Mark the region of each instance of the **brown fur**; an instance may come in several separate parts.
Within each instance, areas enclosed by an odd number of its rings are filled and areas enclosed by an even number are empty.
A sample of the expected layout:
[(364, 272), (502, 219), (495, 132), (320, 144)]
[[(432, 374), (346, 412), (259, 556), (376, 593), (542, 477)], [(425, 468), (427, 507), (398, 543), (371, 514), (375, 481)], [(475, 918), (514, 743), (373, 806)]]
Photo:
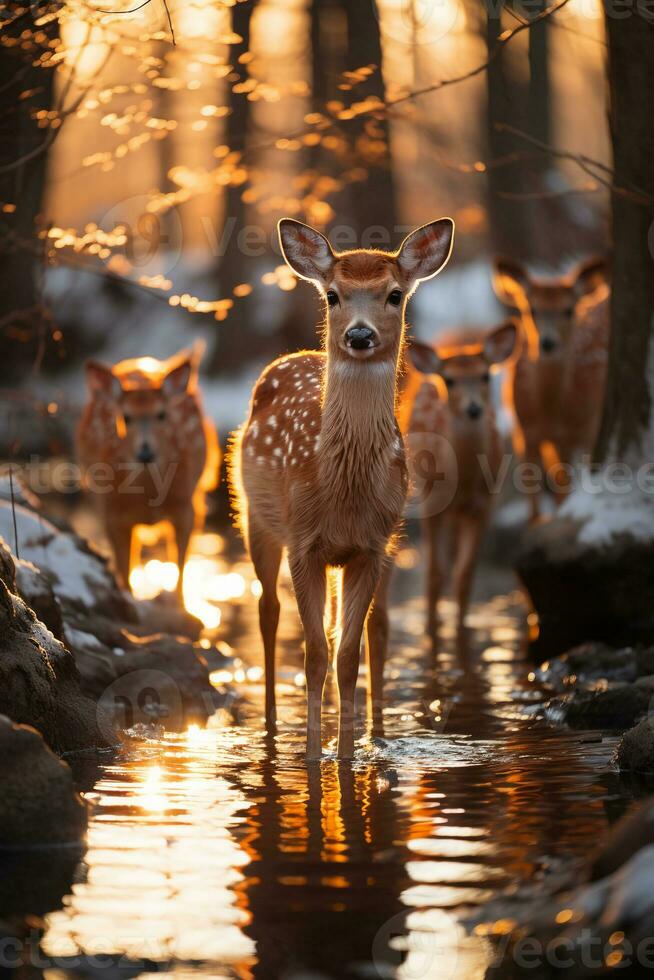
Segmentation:
[[(424, 540), (427, 546), (428, 577), (427, 582), (428, 631), (434, 636), (438, 622), (437, 607), (446, 576), (448, 555), (448, 531), (452, 537), (453, 555), (453, 587), (458, 606), (459, 625), (463, 626), (479, 548), (490, 516), (493, 501), (492, 492), (501, 462), (501, 444), (491, 397), (490, 368), (507, 360), (514, 353), (518, 332), (516, 323), (510, 321), (490, 333), (484, 342), (464, 345), (458, 350), (450, 342), (444, 357), (440, 348), (437, 356), (432, 348), (413, 342), (409, 354), (423, 381), (413, 401), (408, 428), (409, 469), (413, 486), (420, 496)], [(429, 381), (424, 381), (424, 374), (434, 375)]]
[[(513, 402), (518, 425), (515, 432), (514, 447), (528, 462), (544, 468), (559, 461), (566, 464), (573, 462), (578, 453), (592, 452), (599, 428), (608, 356), (609, 306), (606, 263), (599, 258), (580, 264), (569, 275), (548, 279), (531, 276), (518, 263), (497, 262), (494, 284), (499, 299), (520, 309), (523, 338), (522, 350), (509, 381), (511, 388), (508, 400)], [(539, 511), (538, 494), (531, 494), (532, 516), (537, 518)], [(564, 493), (568, 485), (562, 479), (560, 489)], [(553, 348), (547, 352), (543, 346), (549, 343)]]
[[(276, 584), (282, 551), (286, 548), (305, 636), (308, 715), (307, 724), (307, 755), (320, 756), (322, 692), (327, 670), (328, 650), (324, 621), (328, 577), (331, 568), (342, 568), (342, 630), (337, 656), (337, 673), (340, 699), (339, 756), (351, 757), (354, 744), (354, 697), (363, 627), (368, 619), (369, 696), (374, 718), (381, 718), (382, 676), (388, 628), (385, 587), (368, 618), (371, 602), (381, 579), (385, 586), (388, 548), (402, 515), (407, 484), (403, 444), (395, 417), (397, 371), (404, 338), (405, 300), (420, 279), (434, 274), (448, 258), (451, 227), (446, 221), (409, 235), (409, 248), (394, 255), (361, 251), (335, 254), (321, 234), (288, 219), (279, 226), (286, 261), (296, 273), (314, 282), (326, 297), (337, 293), (337, 303), (328, 310), (324, 331), (324, 352), (306, 351), (281, 358), (266, 368), (254, 389), (249, 417), (229, 452), (230, 483), (255, 568), (262, 585), (260, 620), (266, 664), (266, 715), (269, 728), (275, 725), (275, 643), (279, 612)], [(365, 319), (375, 339), (368, 350), (351, 347), (348, 332)], [(387, 298), (394, 289), (402, 290), (401, 304), (393, 306)]]
[[(130, 567), (133, 563), (133, 530), (137, 524), (149, 525), (167, 521), (173, 529), (181, 590), (183, 568), (192, 529), (203, 524), (205, 493), (216, 485), (220, 462), (220, 452), (214, 427), (203, 413), (197, 388), (196, 355), (186, 352), (164, 362), (144, 357), (121, 362), (112, 367), (94, 362), (86, 364), (90, 393), (77, 433), (77, 452), (84, 471), (87, 489), (101, 509), (107, 535), (113, 548), (117, 572), (124, 586), (128, 586)], [(153, 457), (147, 462), (138, 461), (146, 445)]]

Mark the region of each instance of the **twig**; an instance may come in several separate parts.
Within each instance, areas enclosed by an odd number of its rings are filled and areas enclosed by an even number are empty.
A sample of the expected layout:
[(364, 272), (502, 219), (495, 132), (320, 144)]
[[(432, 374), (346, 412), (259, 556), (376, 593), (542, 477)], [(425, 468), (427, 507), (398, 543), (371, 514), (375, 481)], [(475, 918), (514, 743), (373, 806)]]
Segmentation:
[[(592, 178), (605, 186), (614, 193), (628, 198), (639, 204), (651, 206), (654, 202), (654, 198), (635, 184), (633, 190), (615, 184), (613, 180), (615, 173), (609, 166), (585, 155), (557, 149), (548, 144), (543, 142), (515, 127), (505, 123), (495, 123), (495, 128), (499, 131), (504, 131), (516, 136), (559, 159), (564, 159), (574, 163)], [(599, 170), (608, 175), (608, 179), (595, 171)]]
[[(139, 11), (149, 4), (152, 0), (143, 0), (143, 2), (132, 8), (124, 10), (115, 10), (92, 7), (93, 11), (101, 14), (118, 15), (131, 14)], [(176, 47), (176, 39), (170, 11), (168, 7), (167, 0), (162, 0), (163, 5), (165, 10), (171, 34), (172, 45)]]
[(487, 60), (464, 74), (447, 79), (443, 79), (426, 87), (410, 92), (391, 100), (384, 100), (380, 103), (380, 107), (388, 108), (470, 79), (486, 71), (499, 55), (502, 49), (523, 31), (529, 29), (535, 24), (552, 16), (564, 7), (571, 0), (559, 0), (529, 20), (520, 22), (516, 27), (501, 34), (495, 46), (489, 53)]
[(20, 559), (18, 543), (18, 533), (16, 513), (14, 488), (13, 481), (13, 468), (12, 464), (9, 464), (9, 476), (10, 492), (12, 512), (14, 539), (14, 550), (17, 559)]
[(571, 187), (560, 190), (546, 191), (520, 192), (501, 191), (497, 193), (498, 197), (509, 200), (521, 201), (554, 199), (577, 194), (590, 193), (595, 193), (599, 189), (596, 183), (588, 183), (579, 187)]

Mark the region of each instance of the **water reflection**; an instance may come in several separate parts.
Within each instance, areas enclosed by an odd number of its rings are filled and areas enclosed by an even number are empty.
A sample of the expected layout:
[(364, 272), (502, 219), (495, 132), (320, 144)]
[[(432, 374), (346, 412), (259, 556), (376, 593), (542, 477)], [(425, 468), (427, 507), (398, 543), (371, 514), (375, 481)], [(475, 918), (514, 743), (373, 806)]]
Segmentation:
[[(476, 605), (464, 637), (449, 628), (454, 612), (445, 604), (445, 628), (434, 646), (425, 641), (415, 569), (407, 568), (397, 582), (385, 739), (367, 740), (363, 724), (365, 708), (361, 697), (361, 737), (354, 764), (339, 763), (329, 751), (321, 764), (306, 765), (303, 758), (304, 691), (295, 681), (301, 666), (299, 626), (290, 601), (285, 602), (280, 634), (280, 728), (274, 739), (261, 729), (263, 693), (258, 652), (256, 601), (247, 589), (227, 639), (247, 656), (238, 672), (246, 701), (238, 725), (215, 717), (209, 725), (143, 744), (103, 771), (95, 787), (95, 807), (84, 865), (61, 910), (50, 915), (43, 946), (51, 956), (90, 956), (99, 951), (125, 957), (135, 973), (164, 969), (167, 974), (267, 978), (317, 974), (328, 978), (395, 977), (419, 980), (484, 977), (491, 951), (484, 935), (465, 936), (459, 917), (517, 878), (531, 878), (552, 862), (587, 853), (625, 800), (609, 768), (613, 742), (586, 742), (580, 733), (554, 732), (515, 712), (515, 699), (528, 688), (523, 646), (523, 611), (513, 594)], [(331, 703), (326, 720), (335, 732), (336, 714)]]

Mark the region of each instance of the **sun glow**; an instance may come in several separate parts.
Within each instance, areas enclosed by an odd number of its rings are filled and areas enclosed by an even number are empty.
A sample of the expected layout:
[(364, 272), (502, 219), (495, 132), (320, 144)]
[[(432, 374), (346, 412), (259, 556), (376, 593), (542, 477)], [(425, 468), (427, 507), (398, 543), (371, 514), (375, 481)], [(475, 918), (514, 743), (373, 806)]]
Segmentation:
[[(244, 577), (239, 572), (225, 570), (227, 565), (220, 555), (223, 542), (219, 535), (211, 534), (196, 535), (191, 544), (191, 553), (184, 567), (182, 590), (184, 606), (187, 611), (199, 619), (207, 629), (216, 629), (221, 623), (221, 603), (227, 603), (244, 597), (247, 586)], [(174, 593), (178, 586), (179, 572), (175, 562), (155, 557), (143, 559), (143, 549), (156, 549), (166, 553), (169, 549), (170, 532), (165, 523), (154, 527), (136, 526), (133, 551), (134, 559), (130, 577), (130, 585), (132, 592), (137, 599), (144, 600), (152, 599), (163, 593)]]

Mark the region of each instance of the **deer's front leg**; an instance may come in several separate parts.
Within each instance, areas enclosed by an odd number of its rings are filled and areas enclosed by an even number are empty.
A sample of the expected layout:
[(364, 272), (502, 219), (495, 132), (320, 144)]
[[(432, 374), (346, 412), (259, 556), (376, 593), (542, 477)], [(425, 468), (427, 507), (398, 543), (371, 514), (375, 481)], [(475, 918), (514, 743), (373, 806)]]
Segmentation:
[(340, 708), (339, 715), (338, 757), (346, 759), (352, 758), (354, 750), (354, 697), (359, 665), (362, 632), (381, 572), (381, 557), (373, 554), (362, 554), (349, 562), (345, 568), (343, 583), (343, 629), (337, 657), (337, 672)]
[(324, 626), (324, 614), (326, 599), (326, 571), (324, 563), (312, 555), (289, 554), (289, 565), (305, 638), (305, 669), (307, 689), (307, 741), (306, 754), (308, 759), (319, 759), (321, 755), (321, 715), (323, 691), (328, 665), (328, 648)]
[(173, 521), (175, 542), (177, 555), (176, 555), (179, 572), (177, 587), (177, 594), (181, 602), (183, 597), (183, 581), (184, 569), (189, 545), (194, 525), (194, 516), (192, 507), (190, 504), (185, 508), (180, 510), (175, 516)]
[(477, 557), (487, 520), (486, 515), (460, 515), (455, 529), (456, 537), (456, 558), (453, 573), (454, 592), (458, 607), (458, 627), (460, 631), (463, 627), (469, 603), (471, 587), (477, 561)]
[(123, 588), (129, 589), (129, 576), (131, 564), (132, 522), (119, 517), (115, 512), (110, 511), (107, 516), (107, 532), (114, 554), (117, 576)]

